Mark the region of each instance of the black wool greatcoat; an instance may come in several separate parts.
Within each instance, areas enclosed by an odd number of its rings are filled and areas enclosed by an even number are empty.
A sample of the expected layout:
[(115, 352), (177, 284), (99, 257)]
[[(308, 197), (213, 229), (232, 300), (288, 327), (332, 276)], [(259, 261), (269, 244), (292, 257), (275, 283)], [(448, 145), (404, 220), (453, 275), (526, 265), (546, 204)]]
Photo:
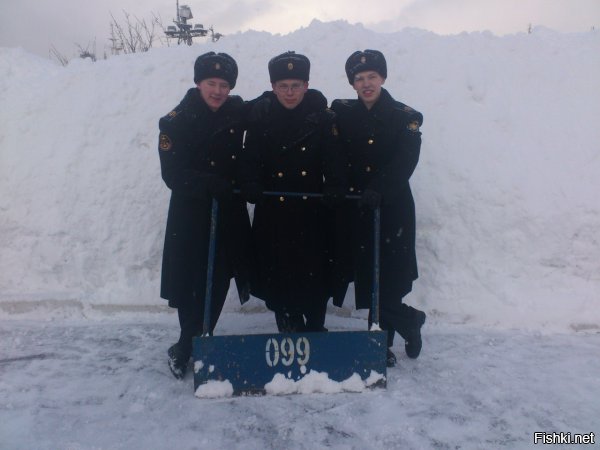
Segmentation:
[[(292, 110), (284, 108), (273, 93), (266, 93), (254, 104), (250, 114), (243, 155), (242, 178), (245, 183), (258, 183), (264, 191), (322, 193), (327, 187), (344, 189), (345, 167), (334, 122), (334, 114), (328, 109), (325, 97), (318, 90), (307, 90), (302, 102)], [(330, 296), (330, 278), (329, 227), (332, 222), (332, 210), (327, 208), (319, 198), (267, 197), (255, 207), (252, 229), (256, 251), (257, 269), (257, 281), (252, 283), (252, 294), (266, 301), (267, 306), (274, 311), (304, 312)]]
[[(418, 276), (415, 246), (415, 207), (409, 180), (419, 160), (421, 141), (420, 127), (423, 121), (421, 113), (393, 99), (386, 90), (382, 89), (381, 96), (369, 111), (361, 100), (335, 100), (331, 107), (337, 114), (339, 131), (344, 151), (348, 160), (349, 180), (349, 194), (361, 194), (368, 188), (381, 194), (380, 288), (380, 301), (382, 305), (398, 301), (412, 290), (412, 283)], [(334, 304), (341, 306), (349, 283), (355, 280), (356, 308), (370, 308), (371, 302), (373, 267), (373, 211), (358, 208), (357, 203), (348, 203), (338, 216), (338, 225)]]
[[(243, 123), (244, 103), (240, 97), (230, 96), (217, 112), (210, 111), (197, 88), (191, 88), (179, 105), (160, 120), (159, 152), (162, 178), (171, 191), (164, 245), (161, 286), (161, 297), (168, 300), (171, 307), (181, 307), (199, 299), (203, 302), (205, 293), (212, 196), (207, 192), (211, 177), (217, 175), (231, 183), (233, 188), (237, 187), (238, 163), (243, 144), (244, 127)], [(216, 251), (213, 282), (218, 286), (223, 286), (213, 303), (223, 302), (230, 279), (234, 276), (242, 303), (249, 298), (250, 222), (245, 202), (237, 196), (230, 201), (223, 201), (219, 203)]]

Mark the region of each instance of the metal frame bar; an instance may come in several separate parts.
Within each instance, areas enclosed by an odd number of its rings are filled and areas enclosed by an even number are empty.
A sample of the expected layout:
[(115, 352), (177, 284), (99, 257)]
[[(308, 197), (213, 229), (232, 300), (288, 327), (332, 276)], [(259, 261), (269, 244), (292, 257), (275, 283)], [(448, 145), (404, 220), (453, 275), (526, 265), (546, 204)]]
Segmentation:
[(211, 332), (210, 328), (212, 304), (212, 289), (213, 285), (214, 263), (216, 251), (217, 226), (218, 210), (218, 202), (216, 199), (212, 199), (211, 212), (211, 218), (209, 240), (208, 261), (207, 268), (204, 316), (202, 336), (209, 336)]
[[(214, 263), (216, 251), (217, 226), (218, 208), (218, 201), (213, 198), (211, 205), (211, 219), (207, 271), (204, 317), (202, 337), (210, 335), (210, 318), (212, 306), (212, 294), (214, 267)], [(373, 282), (371, 296), (371, 319), (373, 324), (379, 325), (379, 299), (380, 257), (380, 230), (381, 214), (379, 205), (373, 212), (373, 237), (374, 241), (373, 262)], [(324, 194), (318, 193), (303, 193), (293, 192), (265, 191), (262, 195), (273, 196), (280, 196), (314, 198), (322, 198)], [(360, 195), (346, 195), (344, 199), (353, 200), (360, 199)], [(240, 192), (236, 190), (235, 193)]]

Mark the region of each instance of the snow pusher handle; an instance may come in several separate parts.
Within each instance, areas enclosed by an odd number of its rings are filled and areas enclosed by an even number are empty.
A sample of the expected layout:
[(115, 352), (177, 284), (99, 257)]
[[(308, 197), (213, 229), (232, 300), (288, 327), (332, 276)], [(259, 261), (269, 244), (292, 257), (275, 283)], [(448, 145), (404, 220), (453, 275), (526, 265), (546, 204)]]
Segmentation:
[[(215, 255), (216, 251), (217, 218), (218, 214), (218, 200), (212, 199), (208, 257), (206, 287), (204, 316), (202, 336), (210, 336), (210, 319), (212, 304), (212, 291)], [(373, 236), (374, 241), (373, 264), (373, 280), (371, 296), (371, 317), (373, 325), (379, 325), (379, 288), (380, 266), (380, 207), (378, 206), (373, 212), (373, 227), (374, 231)], [(317, 193), (281, 192), (277, 191), (264, 191), (263, 195), (269, 196), (315, 198), (322, 198), (323, 194)], [(348, 200), (357, 200), (362, 197), (358, 195), (346, 195), (344, 198)], [(234, 190), (234, 194), (239, 194), (240, 190)]]
[(214, 264), (216, 249), (216, 243), (218, 208), (218, 201), (213, 198), (211, 208), (211, 214), (209, 240), (208, 258), (206, 282), (203, 328), (202, 336), (210, 336), (210, 327), (212, 303), (212, 292), (213, 282)]
[[(373, 212), (373, 237), (374, 241), (373, 264), (373, 279), (371, 297), (371, 310), (372, 324), (379, 326), (379, 289), (380, 267), (380, 230), (381, 214), (379, 205)], [(262, 195), (272, 196), (314, 198), (322, 198), (324, 194), (318, 193), (306, 193), (288, 192), (266, 191)], [(348, 200), (357, 200), (362, 197), (359, 195), (346, 195), (344, 198)]]
[(373, 265), (373, 286), (371, 294), (372, 298), (371, 307), (372, 325), (379, 326), (379, 318), (380, 314), (379, 307), (379, 296), (380, 260), (380, 215), (381, 215), (379, 206), (373, 211), (374, 232), (373, 236), (374, 240)]

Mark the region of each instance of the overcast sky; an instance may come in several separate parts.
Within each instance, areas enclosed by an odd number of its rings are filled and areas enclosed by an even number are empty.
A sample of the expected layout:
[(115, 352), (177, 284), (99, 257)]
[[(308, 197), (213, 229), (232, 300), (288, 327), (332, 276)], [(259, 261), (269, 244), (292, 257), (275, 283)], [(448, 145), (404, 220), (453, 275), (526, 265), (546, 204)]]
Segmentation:
[[(180, 4), (189, 4), (194, 15), (193, 23), (202, 23), (206, 27), (213, 25), (215, 30), (224, 34), (251, 29), (285, 34), (308, 24), (315, 18), (322, 21), (345, 20), (351, 23), (359, 22), (372, 29), (380, 31), (396, 31), (407, 26), (425, 29), (441, 34), (452, 34), (467, 31), (489, 30), (499, 35), (526, 31), (529, 24), (540, 25), (562, 32), (590, 31), (593, 27), (600, 32), (600, 0), (335, 0), (211, 0), (181, 0)], [(20, 47), (47, 57), (52, 44), (64, 55), (70, 57), (76, 54), (76, 43), (85, 47), (95, 39), (97, 53), (101, 55), (107, 45), (110, 30), (111, 12), (120, 22), (123, 10), (142, 19), (150, 20), (153, 13), (161, 17), (164, 25), (169, 25), (176, 14), (175, 0), (0, 0), (0, 47)]]

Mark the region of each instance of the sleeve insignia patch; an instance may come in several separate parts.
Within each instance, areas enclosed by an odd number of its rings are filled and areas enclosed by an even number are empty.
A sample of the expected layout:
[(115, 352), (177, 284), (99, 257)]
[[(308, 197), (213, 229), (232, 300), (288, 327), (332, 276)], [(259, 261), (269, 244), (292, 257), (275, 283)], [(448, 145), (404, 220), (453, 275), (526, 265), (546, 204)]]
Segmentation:
[(407, 129), (412, 132), (416, 132), (419, 131), (419, 123), (416, 121), (412, 121), (407, 125)]
[(169, 114), (168, 112), (168, 117), (174, 117), (178, 114), (176, 110), (172, 110)]
[(332, 128), (332, 135), (334, 136), (338, 136), (339, 134), (339, 132), (335, 123), (334, 125), (333, 123)]
[(160, 134), (159, 139), (159, 148), (164, 151), (169, 151), (172, 147), (172, 142), (170, 138), (165, 134)]
[(288, 63), (287, 67), (289, 71), (293, 70), (294, 67), (293, 63), (289, 62), (291, 63)]

